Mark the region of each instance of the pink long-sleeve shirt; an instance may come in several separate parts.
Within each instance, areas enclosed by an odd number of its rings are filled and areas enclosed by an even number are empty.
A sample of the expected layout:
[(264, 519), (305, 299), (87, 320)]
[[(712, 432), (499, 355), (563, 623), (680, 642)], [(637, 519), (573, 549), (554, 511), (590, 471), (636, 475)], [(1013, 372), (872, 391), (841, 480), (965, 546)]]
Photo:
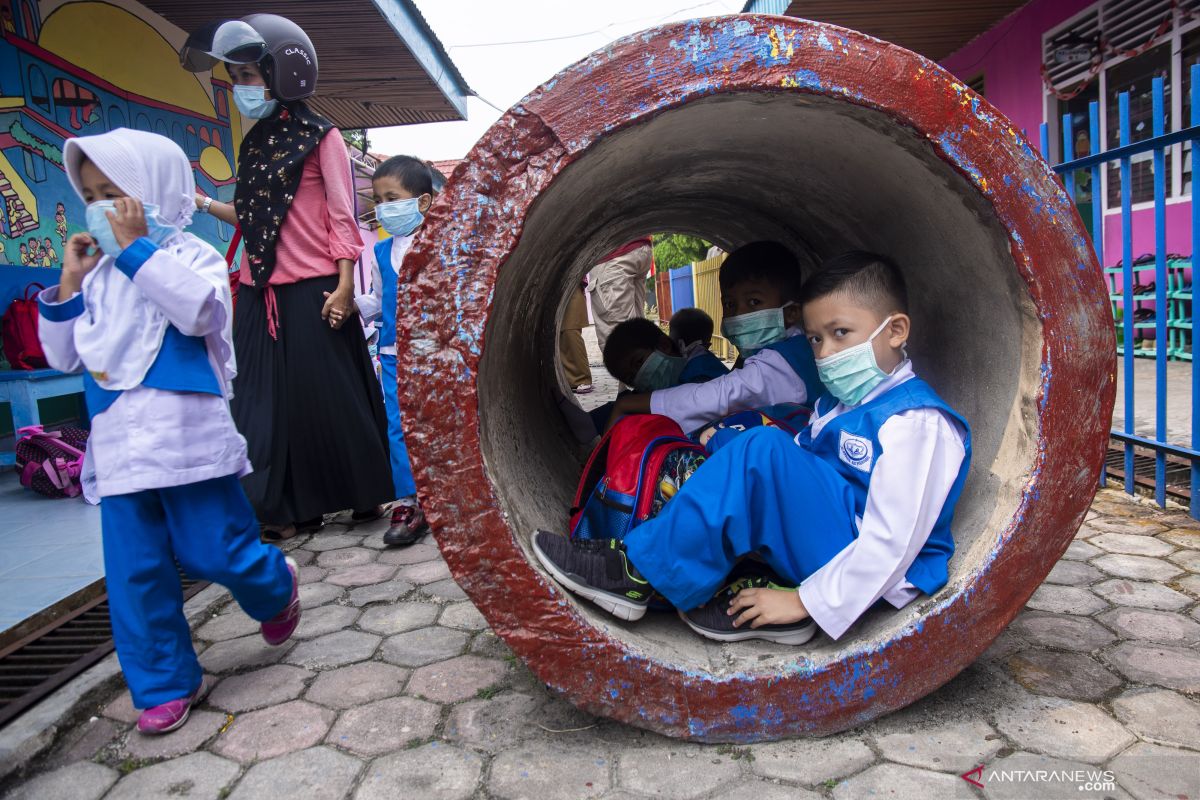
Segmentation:
[[(334, 127), (324, 136), (318, 146), (306, 159), (297, 191), (280, 231), (276, 247), (276, 264), (269, 280), (272, 285), (290, 284), (307, 279), (338, 274), (337, 259), (357, 260), (363, 248), (363, 239), (354, 214), (354, 192), (350, 160), (345, 142), (339, 130)], [(246, 255), (243, 250), (239, 279), (241, 283), (253, 284)]]

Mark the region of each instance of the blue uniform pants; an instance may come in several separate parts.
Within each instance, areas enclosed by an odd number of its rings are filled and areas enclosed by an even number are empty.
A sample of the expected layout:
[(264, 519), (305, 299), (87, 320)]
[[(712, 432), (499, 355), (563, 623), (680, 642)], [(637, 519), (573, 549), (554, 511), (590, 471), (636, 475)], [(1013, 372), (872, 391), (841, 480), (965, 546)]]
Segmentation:
[(410, 464), (402, 423), (397, 391), (397, 378), (396, 359), (394, 355), (381, 354), (379, 357), (387, 418), (392, 476), (396, 498), (404, 498), (417, 494)]
[(259, 524), (236, 475), (186, 485), (104, 497), (101, 503), (104, 560), (113, 636), (119, 659), (136, 708), (149, 708), (189, 695), (199, 687), (202, 676), (183, 609), (182, 593), (176, 560), (189, 577), (226, 585), (246, 614), (262, 622), (279, 613), (291, 599), (292, 579), (281, 550), (259, 541)]
[(852, 488), (834, 468), (794, 443), (789, 435), (775, 428), (763, 427), (739, 435), (705, 462), (656, 517), (634, 528), (624, 539), (629, 559), (650, 584), (679, 609), (690, 610), (708, 601), (723, 585), (738, 560), (754, 552), (790, 584), (797, 585), (827, 563), (856, 537)]

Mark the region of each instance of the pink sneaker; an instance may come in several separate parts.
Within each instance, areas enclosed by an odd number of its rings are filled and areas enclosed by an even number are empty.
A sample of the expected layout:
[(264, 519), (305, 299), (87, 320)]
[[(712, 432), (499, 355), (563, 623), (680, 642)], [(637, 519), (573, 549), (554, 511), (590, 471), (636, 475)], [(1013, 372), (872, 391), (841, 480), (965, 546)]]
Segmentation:
[(298, 564), (290, 557), (286, 557), (286, 562), (292, 577), (292, 587), (291, 598), (288, 604), (284, 609), (271, 619), (261, 623), (261, 630), (263, 638), (269, 645), (277, 646), (285, 642), (291, 637), (298, 625), (301, 617), (301, 608), (298, 596)]
[(197, 703), (207, 694), (209, 686), (207, 679), (202, 677), (201, 685), (192, 695), (171, 701), (143, 711), (137, 720), (137, 728), (140, 733), (146, 735), (156, 735), (168, 733), (181, 727), (187, 720), (192, 706)]

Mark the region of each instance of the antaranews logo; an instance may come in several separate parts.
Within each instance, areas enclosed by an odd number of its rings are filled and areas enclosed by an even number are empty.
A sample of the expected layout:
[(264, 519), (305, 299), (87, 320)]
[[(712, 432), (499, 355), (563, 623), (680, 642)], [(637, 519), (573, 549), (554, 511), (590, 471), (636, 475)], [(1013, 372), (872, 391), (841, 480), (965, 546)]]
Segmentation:
[(1117, 787), (1114, 773), (1108, 770), (1092, 769), (1053, 770), (1033, 769), (1007, 769), (987, 768), (985, 764), (981, 764), (960, 776), (967, 782), (978, 788), (983, 789), (990, 785), (1006, 784), (1055, 784), (1068, 787), (1073, 785), (1078, 792), (1090, 792), (1115, 791)]

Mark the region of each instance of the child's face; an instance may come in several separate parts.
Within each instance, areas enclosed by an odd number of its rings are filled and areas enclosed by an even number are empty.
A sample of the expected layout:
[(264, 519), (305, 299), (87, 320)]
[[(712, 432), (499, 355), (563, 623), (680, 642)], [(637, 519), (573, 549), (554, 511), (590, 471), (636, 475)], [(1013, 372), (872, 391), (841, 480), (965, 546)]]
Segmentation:
[[(393, 175), (389, 175), (376, 178), (372, 181), (374, 201), (377, 204), (402, 200), (411, 199), (418, 196), (404, 186), (398, 177)], [(427, 212), (432, 202), (432, 196), (428, 194), (421, 194), (418, 200), (418, 210), (423, 214)]]
[[(653, 350), (645, 347), (639, 347), (631, 350), (615, 364), (618, 374), (613, 376), (628, 386), (632, 386), (639, 371)], [(655, 348), (664, 354), (670, 356), (677, 355), (674, 345), (668, 337), (664, 336), (659, 341)]]
[[(251, 63), (247, 64), (225, 64), (233, 85), (257, 86), (266, 87), (266, 83), (262, 73), (257, 64)], [(270, 98), (270, 90), (264, 93), (264, 98)]]
[[(784, 306), (783, 294), (775, 285), (763, 280), (754, 279), (738, 282), (722, 292), (722, 313), (726, 318)], [(785, 325), (790, 328), (800, 324), (802, 315), (798, 306), (794, 304), (783, 309)]]
[(822, 359), (867, 341), (886, 319), (892, 318), (872, 341), (876, 362), (883, 371), (890, 373), (904, 358), (903, 347), (909, 335), (910, 319), (906, 314), (895, 312), (884, 314), (854, 302), (842, 293), (835, 293), (809, 302), (803, 306), (804, 328), (816, 359)]
[(98, 200), (109, 200), (129, 196), (118, 187), (89, 160), (85, 159), (80, 166), (80, 180), (82, 193), (84, 201), (89, 204)]

